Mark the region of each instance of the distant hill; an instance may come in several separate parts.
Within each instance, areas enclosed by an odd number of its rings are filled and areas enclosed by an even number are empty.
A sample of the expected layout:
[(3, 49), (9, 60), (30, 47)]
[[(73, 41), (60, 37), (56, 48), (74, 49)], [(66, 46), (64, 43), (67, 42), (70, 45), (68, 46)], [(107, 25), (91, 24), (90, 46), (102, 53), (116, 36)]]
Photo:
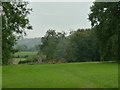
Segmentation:
[(17, 44), (13, 47), (17, 48), (16, 47), (24, 45), (28, 47), (26, 48), (32, 48), (36, 46), (36, 45), (40, 45), (41, 43), (41, 38), (24, 38), (22, 39), (17, 41)]

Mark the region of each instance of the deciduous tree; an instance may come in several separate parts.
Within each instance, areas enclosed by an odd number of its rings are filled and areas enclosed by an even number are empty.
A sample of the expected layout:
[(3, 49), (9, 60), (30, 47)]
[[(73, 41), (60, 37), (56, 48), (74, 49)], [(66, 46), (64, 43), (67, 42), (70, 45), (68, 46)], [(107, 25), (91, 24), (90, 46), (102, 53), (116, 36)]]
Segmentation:
[(19, 2), (2, 2), (2, 10), (3, 8), (2, 13), (2, 63), (4, 64), (8, 64), (9, 61), (11, 57), (11, 53), (15, 52), (14, 51), (13, 47), (17, 39), (19, 39), (21, 35), (26, 34), (25, 31), (25, 29), (32, 29), (32, 27), (29, 23), (29, 19), (28, 19), (27, 15), (30, 14), (31, 9), (29, 8), (27, 8), (28, 2), (24, 2), (23, 1)]
[(120, 2), (94, 2), (94, 4), (91, 8), (91, 13), (89, 15), (89, 20), (91, 21), (91, 25), (95, 28), (97, 29), (96, 32), (99, 42), (100, 48), (101, 60), (111, 60), (116, 59), (117, 61), (118, 51), (118, 33), (120, 26)]

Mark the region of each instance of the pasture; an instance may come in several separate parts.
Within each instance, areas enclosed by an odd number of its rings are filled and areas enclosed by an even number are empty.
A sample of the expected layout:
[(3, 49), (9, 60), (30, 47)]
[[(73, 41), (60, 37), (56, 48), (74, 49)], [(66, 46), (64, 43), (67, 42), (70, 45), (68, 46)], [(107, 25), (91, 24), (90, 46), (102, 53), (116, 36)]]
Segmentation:
[(37, 54), (37, 52), (18, 52), (13, 55), (15, 56), (19, 56), (17, 55), (23, 56), (28, 55), (29, 56)]
[(33, 65), (13, 65), (3, 66), (3, 73), (2, 84), (3, 88), (117, 88), (118, 86), (118, 65), (115, 63), (109, 63), (91, 62), (85, 62), (81, 63), (73, 63), (55, 64), (51, 64)]
[(18, 52), (13, 55), (13, 59), (16, 64), (18, 64), (19, 61), (23, 61), (26, 60), (27, 57), (31, 57), (32, 56), (37, 55), (37, 52)]

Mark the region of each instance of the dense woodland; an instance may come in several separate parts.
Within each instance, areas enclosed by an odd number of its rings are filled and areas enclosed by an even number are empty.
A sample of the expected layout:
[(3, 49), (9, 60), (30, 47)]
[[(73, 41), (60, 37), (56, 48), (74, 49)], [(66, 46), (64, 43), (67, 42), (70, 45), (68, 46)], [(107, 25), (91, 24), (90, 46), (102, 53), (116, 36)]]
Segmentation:
[[(93, 61), (118, 61), (118, 33), (120, 26), (120, 2), (94, 2), (93, 6), (90, 7), (89, 19), (91, 22), (92, 28), (88, 29), (80, 29), (71, 31), (67, 36), (65, 32), (56, 32), (55, 30), (51, 29), (46, 32), (45, 36), (41, 38), (42, 44), (39, 45), (39, 51), (36, 57), (36, 61), (40, 59), (44, 62), (51, 62), (55, 63), (62, 62), (74, 62)], [(16, 42), (19, 38), (25, 34), (25, 28), (29, 29), (33, 29), (29, 22), (29, 20), (27, 17), (28, 14), (30, 14), (31, 9), (26, 7), (28, 3), (24, 2), (3, 2), (2, 5), (3, 9), (2, 18), (2, 61), (3, 64), (9, 64), (10, 60), (12, 60), (12, 54), (16, 51), (13, 47)]]
[(60, 62), (60, 61), (65, 62), (72, 62), (89, 61), (100, 61), (100, 54), (98, 48), (97, 42), (97, 38), (94, 31), (96, 30), (87, 29), (83, 30), (85, 29), (79, 29), (76, 31), (71, 31), (69, 36), (66, 36), (64, 32), (63, 33), (59, 32), (55, 32), (55, 30), (49, 30), (47, 31), (45, 36), (43, 37), (42, 38), (42, 45), (40, 45), (40, 49), (39, 53), (45, 55), (46, 55), (46, 59), (49, 61)]

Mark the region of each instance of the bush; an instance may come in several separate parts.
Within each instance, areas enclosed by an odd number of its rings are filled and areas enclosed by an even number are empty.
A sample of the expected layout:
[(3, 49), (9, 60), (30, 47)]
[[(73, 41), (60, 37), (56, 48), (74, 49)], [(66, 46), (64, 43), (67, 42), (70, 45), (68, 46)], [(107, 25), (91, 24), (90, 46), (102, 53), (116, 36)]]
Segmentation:
[(59, 59), (54, 59), (48, 60), (47, 64), (48, 63), (51, 64), (62, 63), (66, 63), (66, 60), (63, 58)]

